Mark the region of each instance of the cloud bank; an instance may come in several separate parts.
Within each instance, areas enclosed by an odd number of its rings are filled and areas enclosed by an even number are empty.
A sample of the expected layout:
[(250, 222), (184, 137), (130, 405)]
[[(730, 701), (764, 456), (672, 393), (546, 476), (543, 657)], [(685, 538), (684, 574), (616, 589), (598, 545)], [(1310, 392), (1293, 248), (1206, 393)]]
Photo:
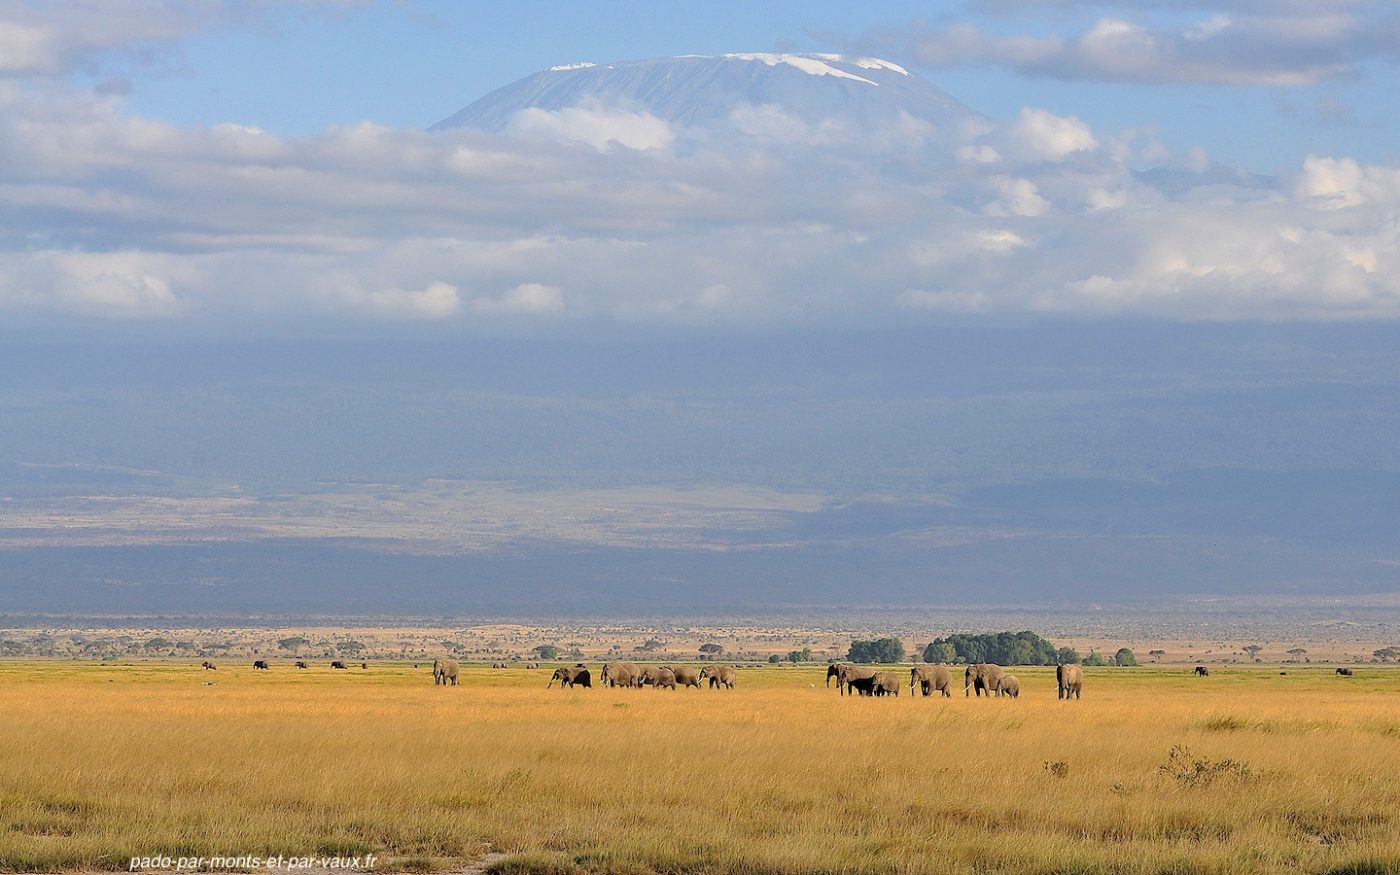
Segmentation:
[(1244, 0), (1169, 4), (1158, 0), (1119, 0), (1111, 3), (1068, 0), (1016, 3), (986, 0), (969, 4), (974, 10), (1009, 17), (1074, 9), (1113, 10), (1090, 24), (1061, 33), (1049, 26), (1038, 32), (1019, 32), (1013, 27), (960, 23), (938, 27), (921, 22), (895, 31), (868, 34), (861, 45), (869, 51), (893, 52), (931, 67), (976, 64), (1005, 67), (1024, 75), (1057, 79), (1158, 83), (1204, 83), (1229, 85), (1298, 86), (1360, 75), (1368, 63), (1400, 61), (1400, 10), (1381, 0), (1335, 0), (1327, 3)]
[[(524, 110), (501, 136), (459, 129), (430, 132), (363, 123), (290, 139), (247, 126), (182, 127), (130, 114), (118, 89), (79, 90), (53, 75), (111, 48), (172, 39), (235, 14), (218, 2), (75, 4), (55, 10), (0, 0), (0, 315), (35, 322), (81, 319), (176, 325), (295, 320), (574, 330), (575, 326), (672, 324), (725, 327), (886, 326), (946, 318), (1113, 314), (1181, 320), (1330, 320), (1400, 317), (1400, 168), (1316, 154), (1276, 181), (1234, 173), (1199, 151), (1173, 156), (1149, 138), (1095, 129), (1081, 119), (1029, 106), (1005, 123), (986, 121), (943, 131), (910, 116), (875, 125), (804, 121), (774, 104), (739, 105), (721, 123), (687, 128), (633, 107), (588, 102), (560, 111)], [(1378, 6), (1358, 1), (1328, 5), (1240, 2), (1171, 32), (1109, 18), (1069, 39), (1005, 37), (964, 29), (917, 31), (910, 47), (926, 64), (991, 59), (1049, 75), (1153, 77), (1170, 68), (1201, 82), (1336, 76), (1361, 59), (1395, 51)], [(1270, 39), (1286, 40), (1296, 51), (1272, 59)], [(1167, 7), (1147, 0), (1133, 5), (1146, 15)], [(988, 14), (1009, 10), (984, 1)]]

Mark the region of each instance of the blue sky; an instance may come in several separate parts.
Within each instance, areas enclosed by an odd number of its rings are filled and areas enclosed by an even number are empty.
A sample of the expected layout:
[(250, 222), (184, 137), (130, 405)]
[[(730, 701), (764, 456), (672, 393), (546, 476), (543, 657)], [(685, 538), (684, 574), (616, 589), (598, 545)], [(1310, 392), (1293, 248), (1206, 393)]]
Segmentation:
[[(0, 311), (8, 324), (199, 325), (437, 323), (451, 330), (566, 330), (673, 324), (722, 329), (900, 325), (965, 317), (1118, 316), (1195, 320), (1389, 319), (1400, 313), (1400, 167), (1397, 81), (1400, 11), (1379, 0), (1043, 0), (1039, 2), (618, 4), (175, 0), (0, 1)], [(783, 106), (739, 106), (724, 131), (692, 131), (634, 106), (558, 107), (505, 134), (424, 129), (486, 93), (553, 64), (701, 53), (816, 51), (883, 57), (905, 65), (990, 117), (990, 125), (935, 143), (921, 132), (790, 125)], [(1267, 186), (1218, 175), (1224, 167), (1270, 175)], [(1165, 185), (1134, 173), (1158, 165), (1178, 175)], [(785, 125), (806, 138), (768, 136)], [(776, 239), (787, 259), (769, 258)]]

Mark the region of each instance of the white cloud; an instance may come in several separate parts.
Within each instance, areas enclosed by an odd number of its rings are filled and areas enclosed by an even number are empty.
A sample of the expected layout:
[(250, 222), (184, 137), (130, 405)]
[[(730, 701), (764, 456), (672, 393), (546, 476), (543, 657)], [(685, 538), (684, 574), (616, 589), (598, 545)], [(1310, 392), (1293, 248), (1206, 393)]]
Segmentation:
[(1073, 153), (1098, 149), (1099, 145), (1089, 126), (1076, 117), (1062, 117), (1040, 109), (1026, 108), (1021, 111), (1013, 128), (1013, 134), (1034, 156), (1053, 161), (1062, 160)]
[(490, 314), (545, 315), (560, 312), (566, 307), (560, 288), (539, 283), (525, 283), (512, 288), (499, 298), (478, 298), (472, 302), (473, 308), (479, 312)]
[(462, 308), (457, 288), (445, 282), (435, 281), (425, 288), (417, 291), (407, 291), (399, 289), (390, 289), (373, 292), (367, 296), (366, 302), (373, 310), (387, 315), (429, 319), (443, 319), (455, 314)]
[(647, 112), (635, 112), (605, 107), (594, 100), (582, 105), (554, 111), (532, 107), (520, 111), (512, 121), (510, 128), (513, 133), (536, 137), (551, 138), (585, 143), (600, 151), (606, 151), (618, 145), (632, 150), (665, 149), (675, 140), (675, 134), (668, 123)]
[(1033, 217), (1042, 215), (1051, 209), (1050, 202), (1041, 196), (1035, 183), (1028, 179), (1005, 177), (998, 177), (992, 180), (992, 184), (1002, 197), (998, 200), (984, 206), (984, 210), (988, 215)]

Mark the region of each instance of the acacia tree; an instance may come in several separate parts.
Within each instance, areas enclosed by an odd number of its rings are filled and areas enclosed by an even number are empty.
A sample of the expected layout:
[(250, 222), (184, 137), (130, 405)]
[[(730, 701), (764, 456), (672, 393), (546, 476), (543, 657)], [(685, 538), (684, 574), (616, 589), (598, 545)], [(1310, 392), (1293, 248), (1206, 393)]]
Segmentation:
[(1154, 649), (1148, 652), (1151, 657), (1152, 657), (1154, 662), (1159, 662), (1161, 656), (1165, 655), (1165, 651), (1160, 649)]
[(1258, 655), (1263, 649), (1262, 645), (1253, 644), (1242, 647), (1242, 650), (1248, 654), (1255, 662), (1259, 661)]

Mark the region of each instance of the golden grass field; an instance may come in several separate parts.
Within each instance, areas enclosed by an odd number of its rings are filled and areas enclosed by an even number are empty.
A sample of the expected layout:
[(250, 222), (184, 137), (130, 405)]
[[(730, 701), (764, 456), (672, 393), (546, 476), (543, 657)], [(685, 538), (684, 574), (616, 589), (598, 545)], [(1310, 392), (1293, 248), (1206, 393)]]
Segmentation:
[(549, 671), (464, 666), (462, 687), (433, 687), (427, 666), (373, 664), (370, 671), (296, 670), (283, 660), (261, 673), (244, 663), (205, 673), (194, 662), (0, 662), (0, 870), (125, 869), (130, 857), (158, 855), (376, 853), (387, 868), (457, 869), (489, 850), (504, 853), (490, 868), (498, 872), (749, 873), (889, 872), (1400, 873), (1400, 671), (1363, 667), (1349, 680), (1322, 668), (1221, 668), (1205, 680), (1173, 668), (1088, 669), (1082, 701), (1056, 701), (1052, 668), (1017, 668), (1024, 692), (1019, 700), (937, 699), (848, 699), (823, 686), (823, 667), (746, 667), (735, 690), (545, 689)]

